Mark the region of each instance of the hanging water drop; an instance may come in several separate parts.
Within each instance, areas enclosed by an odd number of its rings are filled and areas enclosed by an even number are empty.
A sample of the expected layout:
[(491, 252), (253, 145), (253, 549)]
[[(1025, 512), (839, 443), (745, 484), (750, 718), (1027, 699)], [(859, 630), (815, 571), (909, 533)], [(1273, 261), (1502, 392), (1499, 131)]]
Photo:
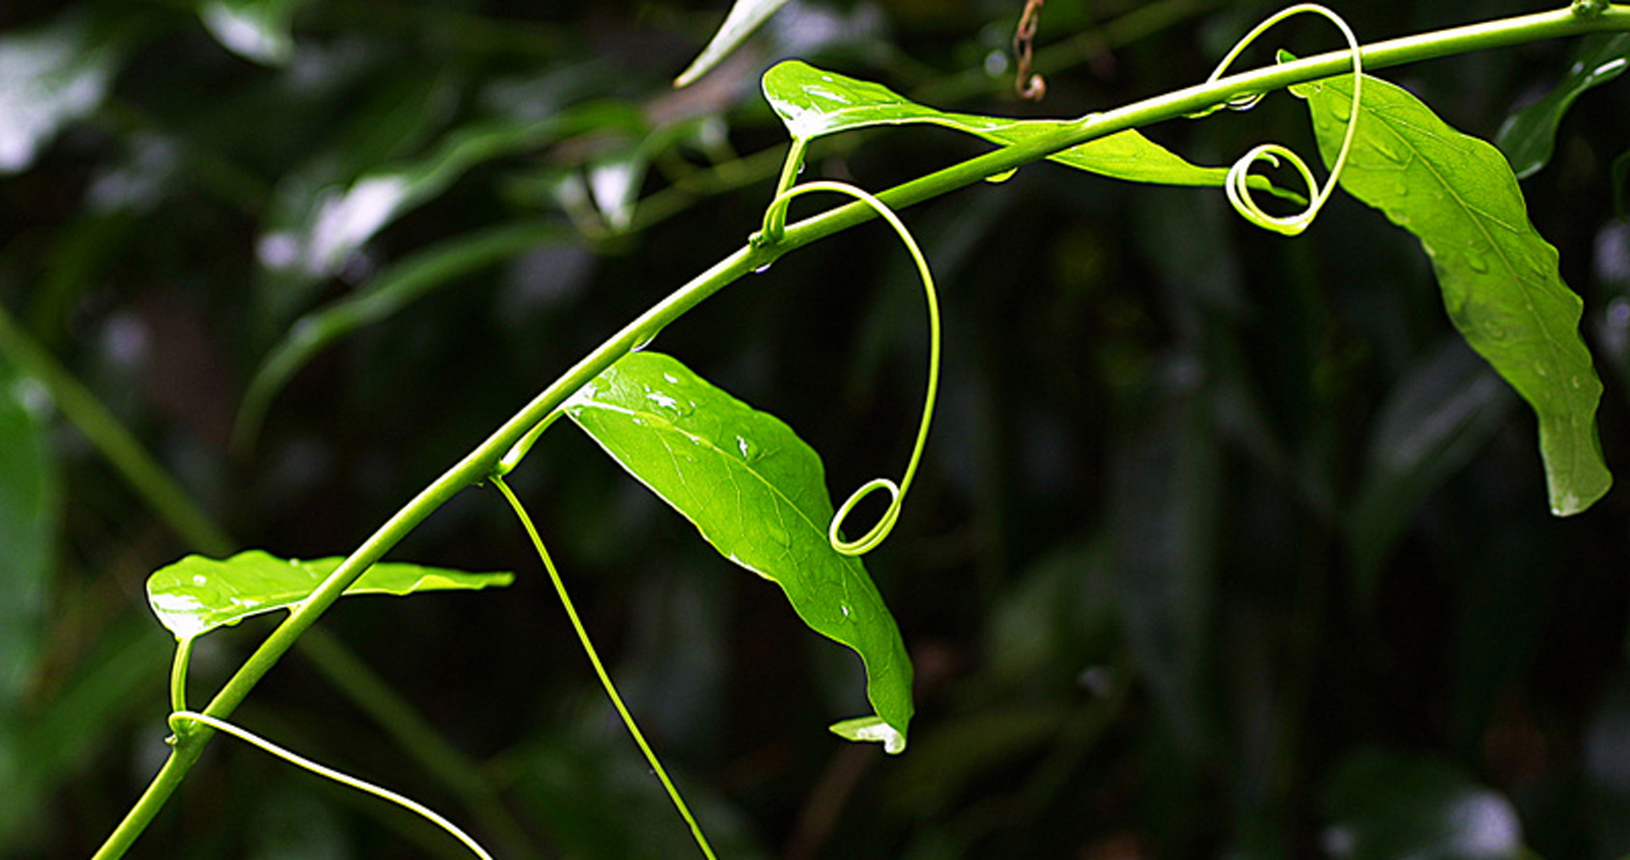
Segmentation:
[(1005, 182), (1013, 177), (1017, 173), (1017, 168), (994, 174), (985, 177), (985, 181), (989, 183), (996, 184)]

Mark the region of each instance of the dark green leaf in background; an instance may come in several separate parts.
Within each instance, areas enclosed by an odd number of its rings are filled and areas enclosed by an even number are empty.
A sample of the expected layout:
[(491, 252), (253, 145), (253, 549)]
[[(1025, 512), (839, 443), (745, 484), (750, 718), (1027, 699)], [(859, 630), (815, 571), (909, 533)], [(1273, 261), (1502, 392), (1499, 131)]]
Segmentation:
[(294, 45), (290, 28), (293, 17), (306, 0), (205, 0), (198, 5), (198, 13), (205, 27), (224, 47), (249, 60), (268, 65), (284, 65), (293, 57)]
[(1544, 97), (1509, 116), (1496, 135), (1495, 143), (1506, 156), (1519, 179), (1526, 178), (1543, 168), (1551, 158), (1559, 124), (1575, 100), (1588, 89), (1617, 78), (1630, 66), (1630, 34), (1596, 35), (1585, 38), (1578, 47), (1575, 61), (1561, 82)]
[(1325, 799), (1330, 823), (1322, 839), (1330, 856), (1344, 860), (1514, 860), (1524, 855), (1521, 826), (1512, 804), (1502, 795), (1478, 783), (1452, 763), (1431, 757), (1367, 750), (1349, 754), (1332, 779)]
[[(334, 557), (305, 561), (280, 559), (260, 550), (248, 550), (221, 561), (192, 554), (155, 572), (147, 580), (149, 603), (162, 624), (182, 642), (220, 627), (234, 625), (248, 617), (280, 609), (293, 609), (339, 566), (344, 558)], [(472, 590), (507, 585), (514, 579), (511, 573), (473, 573), (401, 563), (377, 563), (346, 589), (345, 594), (385, 594), (401, 596), (430, 590)]]
[(29, 680), (24, 673), (33, 665), (43, 618), (56, 526), (57, 475), (47, 448), (42, 408), (47, 398), (44, 389), (14, 370), (9, 359), (0, 354), (0, 736)]
[(894, 620), (859, 559), (837, 553), (826, 535), (833, 513), (819, 456), (778, 418), (756, 410), (701, 379), (671, 356), (641, 351), (623, 358), (574, 395), (563, 410), (623, 467), (692, 522), (709, 542), (729, 560), (780, 585), (797, 613), (814, 630), (858, 652), (866, 667), (868, 696), (877, 716), (837, 724), (833, 729), (851, 739), (882, 741), (889, 752), (903, 751), (913, 708), (911, 693), (912, 667)]
[(36, 30), (0, 36), (0, 176), (24, 170), (32, 164), (40, 149), (47, 145), (61, 130), (97, 109), (108, 91), (121, 51), (98, 37), (92, 28), (78, 16), (63, 16), (57, 21)]
[[(1449, 317), (1468, 342), (1536, 411), (1552, 512), (1562, 517), (1587, 510), (1612, 484), (1597, 438), (1595, 414), (1602, 387), (1578, 330), (1582, 303), (1561, 279), (1556, 249), (1540, 237), (1528, 218), (1525, 202), (1509, 164), (1492, 145), (1452, 129), (1410, 93), (1384, 80), (1366, 77), (1358, 129), (1340, 186), (1416, 236), (1433, 263)], [(1307, 100), (1325, 164), (1333, 163), (1340, 148), (1351, 103), (1351, 77), (1347, 76), (1292, 88)]]

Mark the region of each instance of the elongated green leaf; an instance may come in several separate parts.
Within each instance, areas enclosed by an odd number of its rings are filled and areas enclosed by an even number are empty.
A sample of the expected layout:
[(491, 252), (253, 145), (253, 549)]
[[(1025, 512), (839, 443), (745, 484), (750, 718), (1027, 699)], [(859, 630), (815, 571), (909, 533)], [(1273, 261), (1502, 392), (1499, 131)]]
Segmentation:
[(733, 51), (765, 21), (784, 5), (788, 0), (737, 0), (719, 29), (697, 58), (674, 80), (674, 86), (682, 87), (694, 82), (709, 71)]
[[(1595, 412), (1602, 388), (1578, 329), (1583, 303), (1561, 280), (1557, 250), (1536, 233), (1510, 165), (1492, 145), (1452, 129), (1410, 93), (1381, 79), (1366, 78), (1357, 134), (1340, 186), (1415, 235), (1432, 261), (1449, 316), (1466, 340), (1536, 411), (1552, 512), (1562, 516), (1584, 511), (1607, 491), (1612, 482), (1597, 440)], [(1323, 160), (1331, 164), (1339, 150), (1351, 101), (1351, 75), (1292, 88), (1308, 101)]]
[(896, 624), (860, 560), (834, 551), (826, 534), (833, 512), (819, 457), (783, 421), (756, 410), (702, 380), (674, 358), (643, 351), (625, 357), (577, 392), (563, 410), (622, 466), (692, 522), (721, 555), (780, 586), (803, 621), (814, 630), (858, 652), (866, 668), (868, 697), (877, 715), (839, 723), (832, 729), (852, 740), (881, 740), (890, 753), (903, 750), (912, 709), (911, 691), (912, 667)]
[(41, 638), (56, 527), (57, 473), (46, 444), (47, 423), (40, 407), (47, 400), (44, 389), (18, 372), (8, 356), (0, 352), (0, 730), (5, 729), (12, 715), (11, 711), (30, 674)]
[[(798, 60), (780, 62), (765, 73), (762, 84), (765, 96), (794, 138), (807, 139), (870, 126), (924, 123), (955, 129), (1003, 145), (1017, 144), (1071, 125), (1068, 121), (1010, 119), (944, 112), (910, 101), (882, 85), (820, 70)], [(1185, 186), (1223, 186), (1228, 169), (1193, 165), (1132, 129), (1055, 153), (1050, 160), (1093, 173), (1129, 181)], [(1253, 176), (1253, 185), (1268, 188), (1266, 181)]]
[[(250, 550), (220, 561), (192, 554), (151, 574), (147, 584), (149, 603), (162, 624), (182, 642), (220, 627), (234, 625), (248, 617), (280, 609), (291, 609), (307, 597), (344, 560), (339, 556), (306, 561), (281, 559), (259, 550)], [(473, 573), (401, 563), (380, 563), (370, 567), (344, 594), (385, 594), (401, 596), (431, 590), (473, 590), (510, 584), (512, 573)]]
[(327, 346), (361, 328), (381, 322), (436, 289), (486, 266), (491, 266), (558, 237), (563, 230), (553, 224), (508, 224), (475, 234), (456, 237), (407, 257), (371, 278), (360, 290), (301, 317), (263, 359), (245, 394), (234, 435), (245, 443), (254, 438), (273, 398), (295, 374)]
[(1562, 81), (1542, 99), (1515, 112), (1503, 124), (1496, 136), (1495, 143), (1506, 156), (1518, 178), (1526, 178), (1544, 167), (1552, 156), (1556, 133), (1563, 116), (1578, 97), (1588, 89), (1617, 78), (1630, 66), (1630, 34), (1592, 35), (1581, 41), (1574, 63)]

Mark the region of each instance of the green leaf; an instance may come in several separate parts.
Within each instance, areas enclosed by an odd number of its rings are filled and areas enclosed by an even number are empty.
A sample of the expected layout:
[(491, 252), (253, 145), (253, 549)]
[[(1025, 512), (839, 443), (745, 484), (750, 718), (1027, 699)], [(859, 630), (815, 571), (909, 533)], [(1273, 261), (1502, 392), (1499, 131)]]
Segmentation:
[[(1578, 329), (1583, 303), (1561, 280), (1556, 249), (1540, 237), (1530, 222), (1516, 178), (1503, 156), (1491, 145), (1451, 128), (1408, 92), (1383, 80), (1366, 77), (1358, 130), (1340, 186), (1415, 235), (1431, 258), (1450, 319), (1467, 341), (1536, 411), (1552, 512), (1562, 517), (1584, 511), (1608, 490), (1612, 479), (1602, 458), (1595, 425), (1595, 412), (1602, 388)], [(1351, 75), (1291, 88), (1308, 101), (1323, 160), (1333, 162), (1339, 149), (1351, 100)]]
[[(923, 123), (954, 129), (1003, 145), (1012, 145), (1057, 132), (1075, 123), (1055, 120), (1020, 120), (944, 112), (910, 101), (884, 86), (818, 69), (793, 59), (778, 64), (767, 71), (762, 80), (763, 93), (794, 139), (807, 139), (872, 126)], [(1185, 186), (1223, 186), (1227, 168), (1196, 166), (1151, 141), (1135, 130), (1127, 130), (1056, 153), (1048, 159), (1074, 168), (1129, 181)], [(1267, 190), (1270, 186), (1261, 177), (1253, 177), (1253, 183)]]
[[(151, 574), (147, 584), (149, 603), (162, 624), (183, 642), (220, 627), (234, 625), (248, 617), (281, 609), (293, 609), (344, 561), (341, 556), (305, 561), (281, 559), (259, 550), (249, 550), (220, 561), (192, 554)], [(474, 573), (402, 563), (376, 563), (343, 592), (347, 595), (386, 594), (401, 596), (432, 590), (471, 590), (508, 585), (514, 578), (512, 573)]]
[(1504, 796), (1474, 781), (1457, 766), (1434, 758), (1370, 750), (1349, 755), (1331, 780), (1326, 799), (1330, 825), (1323, 837), (1331, 855), (1344, 860), (1387, 860), (1404, 857), (1426, 860), (1509, 860), (1522, 855), (1521, 826), (1514, 807)]
[(880, 740), (890, 753), (903, 750), (913, 707), (911, 696), (912, 667), (895, 621), (859, 559), (839, 554), (828, 542), (827, 529), (833, 515), (820, 458), (783, 421), (754, 409), (704, 381), (671, 356), (639, 351), (623, 358), (573, 395), (562, 409), (630, 473), (688, 519), (724, 557), (781, 586), (797, 614), (812, 629), (858, 652), (866, 668), (868, 697), (877, 715), (838, 723), (833, 730), (852, 740)]
[(766, 20), (784, 5), (788, 0), (737, 0), (719, 29), (697, 58), (674, 81), (674, 87), (684, 87), (694, 82), (709, 71), (733, 51)]
[(294, 49), (290, 26), (294, 15), (307, 0), (206, 0), (198, 5), (198, 13), (205, 26), (221, 45), (241, 56), (254, 62), (274, 66), (284, 65), (292, 58)]
[(1509, 116), (1496, 135), (1495, 143), (1506, 156), (1518, 178), (1526, 178), (1544, 167), (1552, 156), (1557, 130), (1563, 116), (1578, 97), (1588, 89), (1617, 78), (1630, 66), (1630, 34), (1599, 34), (1586, 37), (1579, 46), (1575, 61), (1562, 81), (1546, 96)]

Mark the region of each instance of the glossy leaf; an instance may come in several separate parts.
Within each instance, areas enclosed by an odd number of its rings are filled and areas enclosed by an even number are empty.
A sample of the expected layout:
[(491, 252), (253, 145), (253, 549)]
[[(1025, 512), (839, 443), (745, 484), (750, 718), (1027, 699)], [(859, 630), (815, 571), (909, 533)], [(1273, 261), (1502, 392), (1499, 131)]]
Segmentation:
[[(1578, 329), (1583, 304), (1561, 279), (1556, 249), (1540, 237), (1528, 218), (1525, 203), (1509, 164), (1492, 145), (1452, 129), (1407, 91), (1380, 79), (1366, 78), (1359, 129), (1340, 186), (1415, 235), (1431, 258), (1450, 318), (1467, 341), (1536, 411), (1552, 512), (1562, 517), (1583, 511), (1604, 494), (1612, 483), (1597, 440), (1595, 413), (1602, 388)], [(1308, 101), (1320, 148), (1327, 165), (1335, 159), (1352, 99), (1349, 75), (1292, 88)]]
[(1519, 179), (1528, 177), (1545, 166), (1552, 156), (1556, 134), (1562, 118), (1576, 99), (1588, 89), (1615, 79), (1630, 66), (1630, 34), (1594, 35), (1585, 38), (1579, 46), (1575, 61), (1562, 81), (1547, 96), (1511, 114), (1497, 133), (1495, 143), (1506, 156)]
[[(293, 609), (344, 561), (340, 556), (306, 561), (281, 559), (259, 550), (250, 550), (220, 561), (192, 554), (151, 574), (147, 584), (149, 604), (163, 625), (182, 642), (220, 627), (234, 625), (247, 617), (281, 609)], [(513, 573), (473, 573), (401, 563), (379, 563), (371, 567), (345, 591), (345, 595), (382, 594), (402, 596), (431, 590), (473, 590), (510, 584)]]
[[(764, 73), (763, 93), (794, 139), (805, 139), (872, 126), (923, 123), (959, 130), (1002, 145), (1022, 143), (1073, 124), (1067, 121), (1010, 119), (943, 112), (911, 101), (880, 84), (851, 78), (794, 60), (781, 62)], [(1186, 186), (1223, 186), (1227, 168), (1194, 166), (1132, 129), (1055, 153), (1050, 160), (1093, 173), (1129, 181)]]
[(703, 380), (670, 356), (640, 351), (624, 357), (573, 396), (563, 410), (629, 472), (688, 519), (724, 557), (780, 586), (799, 615), (810, 628), (858, 652), (866, 668), (868, 697), (877, 715), (838, 723), (833, 730), (852, 740), (881, 740), (889, 752), (903, 751), (913, 707), (911, 697), (912, 666), (893, 618), (859, 559), (839, 554), (828, 542), (827, 529), (833, 513), (819, 456), (782, 421), (745, 404)]
[(100, 105), (109, 88), (120, 53), (114, 46), (103, 43), (81, 19), (65, 16), (59, 21), (37, 30), (8, 34), (0, 38), (0, 176), (30, 167), (40, 149), (49, 143), (61, 130), (91, 113)]
[(14, 369), (9, 358), (0, 353), (0, 549), (0, 650), (0, 729), (8, 723), (12, 706), (25, 687), (28, 667), (33, 666), (46, 609), (47, 587), (51, 570), (51, 552), (56, 532), (57, 474), (46, 443), (47, 423), (43, 411), (48, 398), (43, 388)]
[(1504, 796), (1474, 781), (1458, 767), (1439, 759), (1376, 751), (1363, 751), (1350, 755), (1336, 772), (1327, 791), (1328, 828), (1322, 840), (1329, 854), (1342, 860), (1387, 860), (1404, 857), (1426, 860), (1511, 860), (1522, 855), (1521, 826), (1514, 807)]
[(714, 67), (733, 51), (765, 21), (786, 4), (787, 0), (736, 0), (722, 25), (696, 59), (673, 81), (676, 87), (686, 86), (694, 82)]
[(293, 56), (294, 46), (290, 26), (295, 13), (307, 0), (206, 0), (198, 6), (198, 13), (206, 28), (224, 47), (251, 61), (267, 65), (284, 65)]

